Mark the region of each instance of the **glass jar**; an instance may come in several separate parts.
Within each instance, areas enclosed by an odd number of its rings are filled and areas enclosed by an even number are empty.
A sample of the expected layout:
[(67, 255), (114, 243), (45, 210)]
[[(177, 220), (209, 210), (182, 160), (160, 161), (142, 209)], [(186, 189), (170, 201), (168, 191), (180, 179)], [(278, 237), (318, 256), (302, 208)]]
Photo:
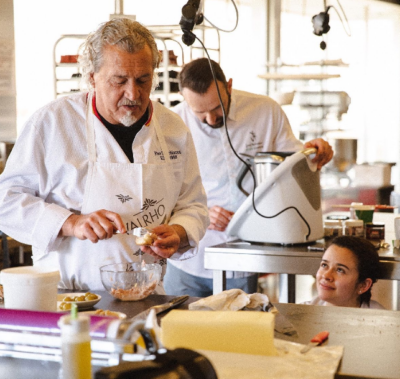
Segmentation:
[(324, 238), (328, 239), (335, 238), (335, 237), (343, 235), (343, 226), (342, 221), (338, 220), (324, 220)]
[(344, 223), (344, 227), (343, 234), (349, 236), (354, 236), (363, 238), (365, 235), (364, 222), (361, 220), (346, 220)]
[(383, 223), (367, 223), (366, 226), (365, 231), (366, 239), (373, 240), (379, 240), (381, 241), (385, 239), (385, 224)]

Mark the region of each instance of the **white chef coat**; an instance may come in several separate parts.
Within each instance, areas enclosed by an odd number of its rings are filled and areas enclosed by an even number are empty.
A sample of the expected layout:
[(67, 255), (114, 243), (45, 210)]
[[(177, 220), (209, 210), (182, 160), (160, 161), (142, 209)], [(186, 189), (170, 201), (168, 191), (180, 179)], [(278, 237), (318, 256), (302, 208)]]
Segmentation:
[[(277, 151), (282, 152), (297, 151), (301, 149), (303, 145), (293, 134), (287, 117), (280, 106), (269, 97), (236, 90), (232, 91), (230, 110), (227, 119), (227, 126), (231, 142), (236, 152), (253, 156), (258, 152)], [(203, 184), (207, 194), (207, 203), (209, 208), (217, 205), (234, 212), (238, 209), (246, 197), (239, 189), (236, 183), (236, 179), (243, 164), (234, 154), (230, 146), (226, 133), (225, 127), (214, 129), (206, 124), (199, 121), (185, 101), (171, 109), (179, 114), (192, 133), (197, 153)], [(235, 237), (228, 237), (226, 233), (207, 229), (205, 236), (197, 247), (198, 252), (194, 258), (186, 262), (170, 262), (176, 267), (192, 275), (208, 278), (212, 278), (212, 270), (204, 269), (204, 248), (223, 243)], [(250, 193), (253, 187), (252, 176), (247, 175), (242, 186)], [(227, 271), (227, 278), (248, 276), (250, 273)]]
[[(80, 214), (82, 209), (89, 162), (85, 123), (86, 94), (82, 93), (56, 100), (37, 111), (26, 124), (11, 153), (4, 171), (0, 178), (0, 230), (21, 242), (32, 245), (34, 265), (53, 265), (59, 261), (56, 257), (62, 253), (63, 242), (70, 237), (59, 238), (58, 234), (65, 220), (73, 213)], [(164, 165), (164, 157), (153, 123), (158, 123), (166, 142), (170, 158), (174, 162), (173, 175), (165, 185), (164, 190), (173, 192), (177, 199), (176, 204), (171, 213), (168, 223), (182, 225), (186, 230), (191, 247), (196, 246), (209, 222), (204, 190), (201, 184), (195, 151), (191, 135), (187, 128), (178, 117), (160, 104), (154, 102), (151, 123), (140, 130), (133, 143), (132, 147), (135, 163), (143, 164)], [(95, 122), (95, 144), (98, 163), (105, 164), (113, 163), (125, 165), (130, 163), (128, 158), (113, 137), (96, 117)], [(79, 241), (81, 247), (70, 252), (71, 258), (68, 262), (69, 272), (83, 270), (87, 260), (84, 256), (85, 247), (90, 241)], [(115, 240), (115, 249), (112, 254), (116, 262), (127, 261), (123, 249), (127, 247), (120, 243), (118, 235), (115, 239), (99, 241), (97, 245)], [(74, 277), (74, 289), (103, 289), (97, 277), (92, 283), (82, 283)], [(186, 248), (175, 253), (172, 259), (186, 259), (192, 257), (195, 252), (194, 248)], [(62, 275), (64, 267), (59, 267)]]

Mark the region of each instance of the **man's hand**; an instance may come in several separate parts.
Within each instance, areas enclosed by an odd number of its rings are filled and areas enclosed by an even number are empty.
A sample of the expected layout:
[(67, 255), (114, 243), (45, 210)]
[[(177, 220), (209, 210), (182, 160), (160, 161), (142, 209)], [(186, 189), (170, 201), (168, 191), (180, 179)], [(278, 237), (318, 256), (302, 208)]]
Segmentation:
[(228, 225), (231, 219), (234, 214), (234, 212), (229, 211), (219, 206), (214, 206), (210, 208), (209, 209), (210, 226), (207, 228), (211, 230), (224, 231)]
[(120, 215), (114, 212), (103, 210), (98, 211), (85, 215), (71, 215), (65, 222), (60, 230), (59, 237), (73, 236), (81, 240), (85, 240), (87, 239), (96, 244), (100, 240), (111, 238), (117, 229), (120, 233), (126, 233), (126, 229)]
[(157, 235), (157, 239), (153, 243), (151, 246), (141, 246), (141, 251), (151, 255), (159, 259), (165, 258), (169, 258), (177, 251), (179, 247), (184, 247), (189, 245), (188, 238), (185, 230), (182, 226), (178, 225), (168, 225), (162, 224), (152, 229), (151, 232)]
[(312, 161), (317, 164), (318, 170), (319, 170), (332, 159), (333, 155), (333, 151), (331, 146), (330, 146), (328, 142), (320, 138), (318, 138), (305, 143), (303, 148), (308, 148), (313, 147), (317, 148), (317, 153), (315, 157)]

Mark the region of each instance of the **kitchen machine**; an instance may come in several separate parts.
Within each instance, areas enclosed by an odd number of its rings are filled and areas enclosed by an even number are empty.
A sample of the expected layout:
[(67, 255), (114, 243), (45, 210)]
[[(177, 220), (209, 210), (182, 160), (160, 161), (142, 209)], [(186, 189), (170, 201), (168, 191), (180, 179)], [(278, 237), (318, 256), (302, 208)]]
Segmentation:
[(316, 149), (310, 148), (285, 157), (277, 157), (275, 164), (270, 164), (273, 159), (274, 153), (258, 153), (253, 159), (253, 168), (256, 172), (256, 188), (247, 198), (234, 215), (227, 228), (228, 235), (236, 237), (244, 241), (287, 245), (308, 243), (323, 238), (323, 220), (321, 204), (321, 197), (320, 176), (317, 164), (312, 162)]

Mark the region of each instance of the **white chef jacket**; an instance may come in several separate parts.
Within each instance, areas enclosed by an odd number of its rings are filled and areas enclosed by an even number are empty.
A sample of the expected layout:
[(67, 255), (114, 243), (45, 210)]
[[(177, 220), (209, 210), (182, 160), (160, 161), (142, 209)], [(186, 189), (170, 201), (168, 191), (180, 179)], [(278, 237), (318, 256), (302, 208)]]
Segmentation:
[[(32, 246), (34, 264), (39, 265), (55, 252), (61, 241), (58, 235), (63, 223), (73, 213), (80, 215), (89, 163), (85, 124), (86, 94), (80, 93), (72, 96), (57, 99), (36, 112), (26, 124), (9, 157), (4, 171), (0, 178), (0, 230), (18, 241)], [(196, 246), (203, 235), (209, 222), (204, 189), (201, 183), (195, 150), (190, 132), (180, 118), (159, 103), (154, 101), (152, 119), (148, 127), (143, 127), (136, 136), (132, 146), (135, 163), (160, 164), (160, 147), (152, 125), (156, 119), (161, 128), (170, 154), (176, 162), (182, 162), (178, 166), (184, 175), (177, 175), (165, 184), (165, 191), (179, 189), (178, 200), (168, 223), (182, 225), (186, 230), (191, 247)], [(105, 127), (101, 132), (104, 138), (96, 138), (97, 159), (99, 162), (130, 163), (128, 158)], [(190, 259), (196, 251), (192, 248), (180, 249), (171, 259)], [(81, 267), (80, 255), (76, 254), (70, 264), (75, 265), (77, 269)], [(117, 263), (119, 254), (116, 250), (115, 257)], [(181, 182), (176, 182), (176, 178), (181, 178)]]
[[(293, 134), (287, 117), (280, 106), (269, 97), (236, 90), (232, 91), (230, 110), (227, 119), (227, 126), (230, 139), (235, 150), (239, 154), (245, 154), (255, 156), (257, 152), (275, 151), (280, 152), (299, 151), (303, 145)], [(171, 109), (179, 114), (192, 133), (197, 153), (202, 180), (207, 196), (207, 204), (209, 208), (217, 205), (231, 211), (235, 212), (247, 197), (239, 189), (236, 183), (236, 179), (243, 164), (234, 154), (230, 146), (226, 133), (225, 127), (214, 129), (199, 120), (185, 101)], [(212, 270), (204, 269), (204, 248), (227, 242), (235, 237), (228, 237), (226, 233), (208, 229), (205, 236), (200, 242), (196, 256), (188, 262), (169, 262), (178, 268), (192, 275), (208, 278), (212, 278)], [(247, 174), (242, 186), (250, 193), (253, 187), (251, 175)], [(250, 273), (227, 271), (227, 278), (248, 276)]]

